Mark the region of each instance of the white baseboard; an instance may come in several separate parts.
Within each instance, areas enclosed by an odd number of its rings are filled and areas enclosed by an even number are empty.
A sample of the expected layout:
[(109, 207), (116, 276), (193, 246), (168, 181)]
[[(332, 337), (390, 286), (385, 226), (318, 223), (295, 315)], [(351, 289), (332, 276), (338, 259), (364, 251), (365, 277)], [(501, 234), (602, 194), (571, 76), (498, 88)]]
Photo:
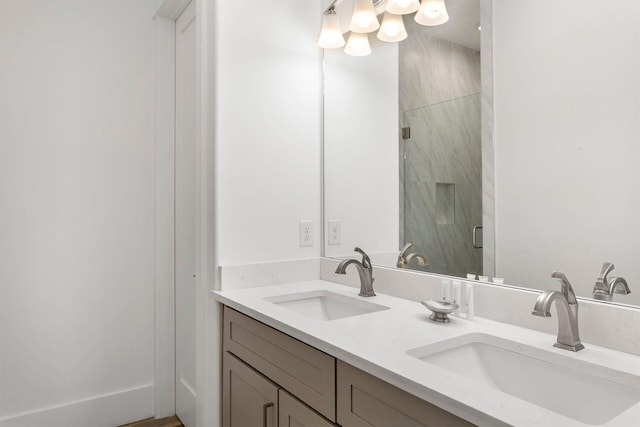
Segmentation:
[(153, 385), (147, 385), (138, 388), (126, 390), (58, 406), (45, 408), (0, 419), (0, 427), (113, 427), (153, 416), (153, 408), (154, 394)]

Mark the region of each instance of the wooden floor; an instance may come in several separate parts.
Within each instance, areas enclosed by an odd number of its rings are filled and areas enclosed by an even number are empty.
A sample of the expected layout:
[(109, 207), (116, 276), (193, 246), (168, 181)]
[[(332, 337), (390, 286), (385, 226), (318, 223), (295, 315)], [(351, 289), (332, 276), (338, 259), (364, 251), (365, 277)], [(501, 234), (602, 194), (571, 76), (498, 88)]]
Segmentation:
[(177, 417), (173, 416), (168, 418), (158, 419), (151, 418), (135, 422), (120, 426), (118, 427), (183, 427), (183, 425)]

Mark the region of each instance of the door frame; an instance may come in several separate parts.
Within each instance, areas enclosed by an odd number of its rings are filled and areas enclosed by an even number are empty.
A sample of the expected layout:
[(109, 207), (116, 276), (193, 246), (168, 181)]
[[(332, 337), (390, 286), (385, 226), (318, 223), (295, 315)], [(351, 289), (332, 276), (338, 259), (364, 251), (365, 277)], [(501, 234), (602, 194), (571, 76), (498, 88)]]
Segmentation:
[(196, 237), (196, 425), (201, 426), (214, 426), (220, 424), (220, 355), (219, 306), (209, 296), (210, 290), (219, 289), (217, 267), (215, 230), (216, 224), (215, 135), (215, 33), (214, 29), (216, 2), (202, 0), (164, 0), (153, 18), (156, 24), (153, 83), (155, 92), (154, 123), (155, 162), (154, 181), (155, 214), (154, 275), (155, 291), (154, 312), (154, 417), (161, 418), (175, 414), (175, 253), (174, 204), (175, 154), (175, 21), (191, 1), (196, 5), (196, 137)]

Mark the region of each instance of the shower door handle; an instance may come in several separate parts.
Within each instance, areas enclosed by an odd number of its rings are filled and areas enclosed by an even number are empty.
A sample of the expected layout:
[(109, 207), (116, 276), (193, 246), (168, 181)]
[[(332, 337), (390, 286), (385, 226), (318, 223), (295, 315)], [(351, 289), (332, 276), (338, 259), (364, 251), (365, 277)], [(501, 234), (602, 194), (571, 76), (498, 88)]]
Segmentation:
[(484, 228), (481, 226), (475, 226), (473, 227), (472, 236), (472, 241), (473, 247), (478, 249), (483, 248), (483, 246), (477, 244), (477, 232), (478, 230), (482, 230)]

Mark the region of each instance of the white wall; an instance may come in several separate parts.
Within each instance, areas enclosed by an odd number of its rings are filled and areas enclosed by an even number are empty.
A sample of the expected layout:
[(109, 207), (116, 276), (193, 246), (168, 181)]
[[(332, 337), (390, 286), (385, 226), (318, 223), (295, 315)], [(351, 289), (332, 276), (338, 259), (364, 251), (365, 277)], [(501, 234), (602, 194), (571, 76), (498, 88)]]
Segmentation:
[[(358, 246), (371, 254), (396, 253), (399, 248), (399, 194), (398, 151), (399, 136), (398, 111), (398, 44), (378, 42), (371, 36), (372, 54), (365, 57), (353, 57), (345, 54), (342, 49), (326, 50), (324, 58), (324, 120), (325, 170), (331, 172), (325, 174), (325, 216), (327, 221), (341, 220), (341, 245), (326, 246), (325, 256), (353, 256), (353, 247)], [(382, 259), (373, 261), (377, 263), (383, 263)]]
[(549, 276), (554, 269), (564, 271), (580, 295), (589, 296), (603, 261), (616, 263), (614, 274), (627, 278), (633, 291), (629, 296), (616, 296), (616, 301), (640, 304), (640, 269), (637, 258), (640, 251), (640, 200), (638, 196), (640, 145), (640, 32), (640, 2), (633, 0), (619, 0), (605, 6), (597, 0), (521, 0), (517, 1), (497, 0), (494, 4), (495, 151), (496, 161), (496, 274), (506, 278), (508, 283), (548, 289), (558, 286)]
[[(215, 240), (207, 242), (209, 254), (215, 253), (213, 265), (232, 265), (317, 257), (321, 254), (320, 224), (321, 180), (321, 52), (316, 43), (321, 20), (321, 0), (274, 0), (269, 2), (242, 0), (212, 2), (200, 0), (203, 38), (202, 50), (203, 120), (207, 122), (203, 131), (203, 147), (213, 141), (213, 150), (208, 152), (215, 160), (215, 175), (206, 177), (210, 183), (215, 181), (215, 196), (206, 200), (208, 214), (215, 211)], [(203, 297), (207, 300), (204, 332), (205, 350), (199, 351), (198, 374), (198, 424), (216, 426), (220, 421), (220, 305), (211, 298)], [(298, 223), (301, 219), (314, 221), (315, 246), (299, 248)], [(208, 269), (207, 289), (219, 289), (223, 287), (218, 275)], [(202, 220), (209, 222), (210, 215)]]
[[(0, 260), (0, 425), (56, 426), (112, 425), (152, 415), (153, 351), (153, 59), (153, 17), (158, 0), (54, 0), (2, 0), (0, 18)], [(62, 407), (40, 415), (26, 415), (56, 406)], [(82, 400), (74, 412), (66, 406)]]
[[(320, 0), (281, 0), (268, 2), (243, 0), (219, 2), (217, 10), (217, 132), (218, 244), (220, 265), (228, 265), (316, 257), (320, 255), (320, 199), (321, 73), (320, 50), (316, 44), (321, 22)], [(314, 220), (315, 243), (313, 247), (299, 248), (298, 220)]]

